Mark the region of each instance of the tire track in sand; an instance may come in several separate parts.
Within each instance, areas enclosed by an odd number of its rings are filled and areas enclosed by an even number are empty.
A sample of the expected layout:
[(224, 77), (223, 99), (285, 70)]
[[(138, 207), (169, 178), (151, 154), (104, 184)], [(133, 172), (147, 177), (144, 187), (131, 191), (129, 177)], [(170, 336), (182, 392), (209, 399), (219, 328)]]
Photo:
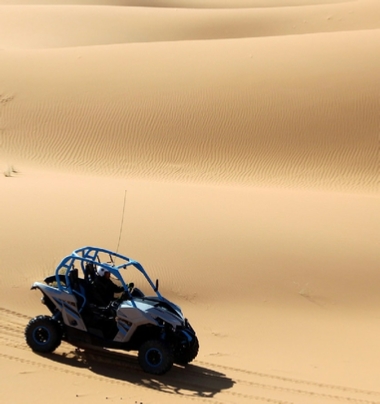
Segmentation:
[(233, 402), (246, 403), (252, 402), (280, 404), (302, 404), (306, 398), (308, 403), (325, 404), (341, 403), (364, 404), (380, 404), (380, 391), (375, 391), (305, 380), (216, 364), (210, 362), (198, 361), (184, 368), (176, 366), (166, 375), (147, 381), (146, 374), (140, 369), (135, 356), (123, 353), (98, 349), (83, 350), (75, 349), (69, 344), (63, 343), (56, 353), (44, 356), (36, 355), (36, 361), (25, 357), (25, 353), (30, 351), (25, 342), (24, 335), (24, 329), (30, 317), (24, 314), (5, 308), (0, 308), (0, 346), (12, 348), (12, 353), (1, 351), (0, 357), (6, 360), (14, 361), (50, 371), (61, 372), (74, 376), (124, 386), (128, 384), (135, 387), (150, 387), (154, 379), (154, 388), (161, 392), (177, 394), (180, 399), (218, 404), (224, 404)]

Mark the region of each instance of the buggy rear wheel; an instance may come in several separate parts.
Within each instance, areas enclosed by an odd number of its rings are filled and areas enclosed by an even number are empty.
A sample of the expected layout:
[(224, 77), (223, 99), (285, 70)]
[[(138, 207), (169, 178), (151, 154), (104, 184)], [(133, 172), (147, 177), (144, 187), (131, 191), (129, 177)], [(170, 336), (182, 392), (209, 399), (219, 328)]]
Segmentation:
[(156, 340), (149, 340), (143, 343), (140, 348), (138, 354), (138, 360), (141, 367), (145, 372), (153, 374), (158, 375), (164, 374), (170, 370), (173, 364), (173, 355), (172, 351), (168, 345), (163, 341), (154, 339)]
[(30, 320), (28, 324), (25, 329), (25, 335), (26, 341), (29, 346), (33, 351), (43, 353), (48, 353), (52, 352), (60, 345), (62, 338), (62, 332), (59, 324), (49, 316), (41, 315)]

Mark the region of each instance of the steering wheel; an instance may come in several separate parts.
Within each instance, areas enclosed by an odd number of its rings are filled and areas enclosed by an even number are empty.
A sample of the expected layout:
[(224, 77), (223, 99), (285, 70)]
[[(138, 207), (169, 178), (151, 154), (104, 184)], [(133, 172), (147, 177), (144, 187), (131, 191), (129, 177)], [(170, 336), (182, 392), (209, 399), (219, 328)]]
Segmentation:
[(117, 300), (117, 302), (121, 303), (122, 302), (125, 300), (129, 300), (131, 297), (132, 292), (134, 287), (134, 283), (130, 283), (128, 284), (127, 285), (128, 291), (124, 290), (120, 296)]
[(117, 310), (119, 306), (120, 302), (119, 302), (116, 300), (112, 301), (111, 301), (108, 307), (109, 308), (114, 311), (115, 315), (116, 315)]

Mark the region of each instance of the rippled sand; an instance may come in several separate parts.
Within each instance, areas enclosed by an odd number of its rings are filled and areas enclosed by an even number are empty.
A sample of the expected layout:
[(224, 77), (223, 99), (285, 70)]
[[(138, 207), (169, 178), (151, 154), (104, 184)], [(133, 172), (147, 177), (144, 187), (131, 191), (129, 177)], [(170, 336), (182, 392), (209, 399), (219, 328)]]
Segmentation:
[[(50, 403), (71, 400), (95, 403), (122, 400), (129, 403), (297, 403), (376, 402), (380, 400), (378, 382), (379, 286), (380, 96), (380, 3), (376, 1), (281, 0), (20, 1), (0, 0), (0, 168), (1, 209), (0, 214), (0, 336), (2, 368), (7, 369), (0, 382), (4, 402)], [(34, 354), (25, 346), (23, 330), (30, 317), (47, 313), (37, 292), (28, 291), (32, 282), (51, 274), (63, 256), (83, 245), (96, 245), (120, 251), (140, 261), (154, 278), (159, 278), (162, 293), (180, 304), (196, 330), (202, 347), (194, 364), (185, 369), (176, 367), (167, 375), (156, 379), (140, 371), (134, 355), (74, 353), (74, 348), (64, 343), (55, 354), (45, 357)]]

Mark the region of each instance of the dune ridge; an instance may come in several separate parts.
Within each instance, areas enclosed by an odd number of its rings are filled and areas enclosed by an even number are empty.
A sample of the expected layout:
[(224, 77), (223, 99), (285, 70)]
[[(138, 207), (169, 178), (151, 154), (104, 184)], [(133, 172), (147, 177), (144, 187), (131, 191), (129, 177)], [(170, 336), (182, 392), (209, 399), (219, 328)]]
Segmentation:
[(40, 5), (18, 6), (1, 6), (0, 19), (0, 49), (31, 49), (105, 45), (110, 44), (144, 42), (201, 40), (296, 35), (315, 33), (369, 30), (380, 28), (380, 22), (377, 16), (377, 3), (373, 0), (366, 0), (363, 2), (354, 2), (348, 10), (346, 4), (317, 5), (304, 7), (300, 6), (295, 9), (283, 7), (265, 9), (203, 10), (171, 9), (152, 7), (148, 8), (140, 7), (88, 6), (68, 5), (56, 6)]
[(31, 5), (29, 4), (39, 5), (103, 5), (148, 7), (183, 8), (205, 8), (209, 9), (218, 8), (249, 8), (288, 7), (311, 5), (324, 5), (344, 3), (349, 4), (353, 0), (286, 0), (285, 2), (280, 0), (192, 0), (70, 0), (66, 1), (58, 0), (34, 0), (31, 2), (27, 0), (1, 0), (0, 4), (11, 5)]

